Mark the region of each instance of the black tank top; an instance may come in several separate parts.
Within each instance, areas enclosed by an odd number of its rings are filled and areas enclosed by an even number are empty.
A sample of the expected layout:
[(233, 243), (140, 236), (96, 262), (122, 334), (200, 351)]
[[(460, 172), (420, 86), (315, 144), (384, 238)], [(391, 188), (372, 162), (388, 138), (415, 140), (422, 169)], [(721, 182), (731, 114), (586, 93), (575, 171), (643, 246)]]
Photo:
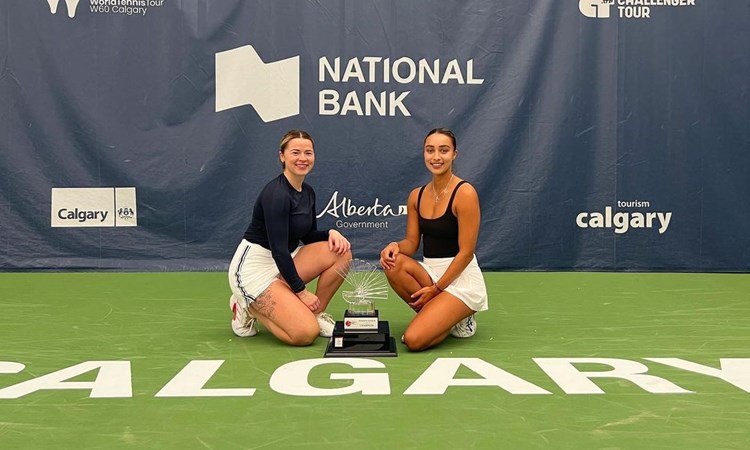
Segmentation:
[(462, 184), (466, 183), (466, 180), (461, 180), (453, 191), (449, 200), (445, 213), (440, 217), (432, 219), (427, 219), (422, 217), (420, 212), (420, 207), (422, 195), (427, 185), (423, 186), (418, 193), (417, 209), (418, 213), (418, 222), (420, 230), (423, 236), (423, 256), (429, 258), (440, 258), (455, 257), (459, 251), (458, 238), (458, 222), (457, 218), (452, 211), (452, 206), (456, 193)]

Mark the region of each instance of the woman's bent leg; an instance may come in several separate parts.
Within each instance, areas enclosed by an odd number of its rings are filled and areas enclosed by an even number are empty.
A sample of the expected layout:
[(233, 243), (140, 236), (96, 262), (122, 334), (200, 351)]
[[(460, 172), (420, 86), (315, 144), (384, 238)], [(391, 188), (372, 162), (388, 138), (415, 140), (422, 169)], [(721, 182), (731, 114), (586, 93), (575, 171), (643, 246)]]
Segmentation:
[(400, 254), (397, 255), (394, 267), (389, 270), (384, 271), (390, 285), (399, 297), (403, 299), (406, 303), (410, 303), (414, 300), (410, 296), (423, 287), (430, 286), (433, 282), (426, 270), (416, 261), (410, 257)]
[(320, 331), (316, 318), (305, 304), (295, 295), (284, 281), (276, 280), (250, 305), (251, 312), (269, 331), (282, 341), (290, 345), (301, 346), (312, 344)]
[(408, 326), (404, 334), (404, 342), (410, 351), (421, 351), (432, 347), (442, 342), (448, 335), (452, 327), (457, 323), (474, 313), (469, 307), (456, 297), (446, 292), (442, 292), (425, 305)]
[(340, 256), (328, 249), (328, 242), (322, 241), (303, 246), (294, 257), (295, 266), (300, 277), (307, 283), (318, 277), (315, 293), (320, 302), (320, 312), (324, 311), (335, 293), (343, 283), (344, 278), (338, 273), (346, 269), (352, 258), (352, 254), (349, 250)]

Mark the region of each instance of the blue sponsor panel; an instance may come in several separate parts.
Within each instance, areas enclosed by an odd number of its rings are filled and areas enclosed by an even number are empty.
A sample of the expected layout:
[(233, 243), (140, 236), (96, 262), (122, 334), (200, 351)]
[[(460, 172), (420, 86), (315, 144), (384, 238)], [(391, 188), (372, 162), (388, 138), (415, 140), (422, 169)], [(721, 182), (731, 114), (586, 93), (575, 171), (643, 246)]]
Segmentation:
[(319, 226), (336, 228), (352, 240), (356, 257), (375, 261), (382, 246), (404, 235), (408, 193), (431, 179), (422, 159), (422, 139), (432, 127), (449, 127), (458, 135), (456, 174), (474, 184), (482, 205), (482, 226), (476, 255), (485, 270), (624, 270), (745, 271), (750, 270), (749, 199), (750, 134), (748, 24), (750, 1), (690, 0), (636, 2), (623, 0), (537, 1), (378, 1), (309, 3), (292, 1), (31, 0), (0, 2), (0, 47), (5, 52), (0, 70), (0, 171), (0, 236), (0, 268), (7, 270), (50, 269), (142, 270), (224, 270), (248, 222), (260, 187), (279, 173), (278, 140), (287, 129), (303, 128), (315, 138), (317, 163), (307, 181), (316, 189)]

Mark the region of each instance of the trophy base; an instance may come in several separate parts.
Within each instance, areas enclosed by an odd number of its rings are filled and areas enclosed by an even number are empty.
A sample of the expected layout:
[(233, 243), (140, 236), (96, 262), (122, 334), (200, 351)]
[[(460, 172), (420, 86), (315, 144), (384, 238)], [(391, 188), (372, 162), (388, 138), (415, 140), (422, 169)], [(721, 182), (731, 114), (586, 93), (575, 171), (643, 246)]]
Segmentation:
[(327, 346), (324, 357), (393, 357), (397, 356), (397, 351), (395, 339), (390, 336), (389, 323), (386, 321), (379, 321), (377, 325), (377, 330), (360, 331), (345, 330), (345, 326), (343, 321), (337, 321), (332, 335)]

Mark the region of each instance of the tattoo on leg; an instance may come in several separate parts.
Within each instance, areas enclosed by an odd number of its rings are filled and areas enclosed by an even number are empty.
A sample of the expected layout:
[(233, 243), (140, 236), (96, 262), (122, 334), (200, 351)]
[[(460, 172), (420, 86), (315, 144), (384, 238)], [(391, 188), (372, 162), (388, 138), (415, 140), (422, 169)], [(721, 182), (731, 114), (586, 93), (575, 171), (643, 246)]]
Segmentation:
[(275, 309), (276, 305), (276, 300), (271, 293), (270, 289), (266, 289), (265, 291), (258, 296), (253, 304), (259, 313), (272, 320)]

